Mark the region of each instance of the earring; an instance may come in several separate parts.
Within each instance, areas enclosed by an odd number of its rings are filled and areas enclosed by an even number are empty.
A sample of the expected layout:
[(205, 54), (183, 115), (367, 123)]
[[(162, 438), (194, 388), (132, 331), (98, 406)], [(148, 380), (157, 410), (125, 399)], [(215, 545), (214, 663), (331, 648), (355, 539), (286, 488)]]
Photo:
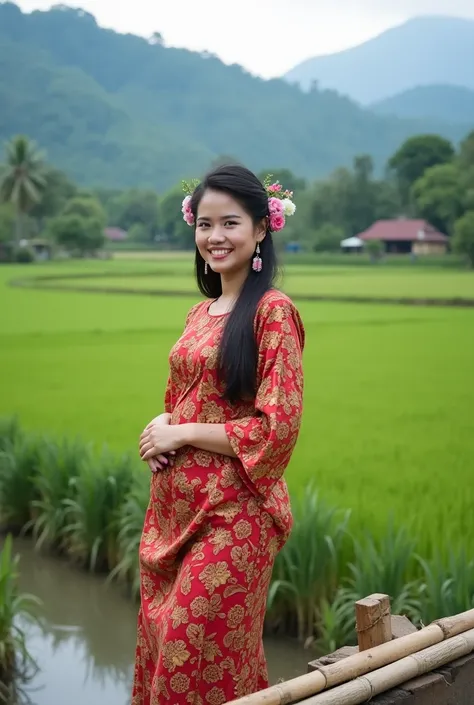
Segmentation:
[(258, 242), (257, 244), (255, 257), (253, 259), (252, 263), (252, 267), (253, 271), (257, 272), (261, 272), (263, 264), (262, 260), (260, 256), (260, 245)]
[(207, 275), (208, 273), (208, 264), (209, 263), (205, 262), (204, 270), (204, 274)]

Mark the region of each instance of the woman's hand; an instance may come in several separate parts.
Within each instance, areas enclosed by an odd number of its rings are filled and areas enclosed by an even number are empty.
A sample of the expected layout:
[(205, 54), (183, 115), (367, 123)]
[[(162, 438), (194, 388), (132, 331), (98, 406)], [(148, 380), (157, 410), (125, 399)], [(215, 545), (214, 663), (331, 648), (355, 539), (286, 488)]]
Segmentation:
[(174, 455), (176, 450), (184, 445), (183, 438), (179, 425), (170, 425), (171, 416), (168, 414), (163, 414), (154, 419), (145, 429), (141, 435), (140, 440), (140, 455), (143, 460), (149, 462), (151, 469), (153, 468), (149, 461), (154, 460), (154, 468), (157, 462), (160, 467), (157, 469), (163, 469), (162, 465), (167, 466), (169, 463), (167, 455)]
[[(173, 464), (175, 451), (172, 451), (168, 454), (159, 454), (158, 456), (149, 458), (147, 462), (152, 472), (157, 472), (162, 470), (166, 467), (171, 467)], [(169, 425), (171, 420), (171, 414), (167, 413), (163, 413), (152, 420), (145, 429), (140, 438), (140, 445), (141, 447), (142, 439), (148, 430), (153, 428), (154, 425)]]

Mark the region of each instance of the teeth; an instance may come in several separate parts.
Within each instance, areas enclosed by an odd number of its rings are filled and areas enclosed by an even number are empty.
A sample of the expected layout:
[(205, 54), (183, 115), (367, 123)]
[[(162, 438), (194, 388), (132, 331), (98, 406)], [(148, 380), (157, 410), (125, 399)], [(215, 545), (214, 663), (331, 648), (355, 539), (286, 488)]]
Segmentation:
[(218, 249), (216, 249), (210, 250), (210, 251), (212, 255), (222, 256), (230, 253), (232, 251), (228, 249), (224, 249), (216, 250)]

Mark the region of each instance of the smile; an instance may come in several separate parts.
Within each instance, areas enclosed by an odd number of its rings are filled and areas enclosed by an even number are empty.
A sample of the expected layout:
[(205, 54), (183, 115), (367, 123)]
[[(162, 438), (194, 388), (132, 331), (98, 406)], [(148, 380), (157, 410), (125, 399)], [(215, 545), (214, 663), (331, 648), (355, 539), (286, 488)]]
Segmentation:
[(209, 250), (210, 253), (213, 258), (223, 258), (225, 257), (233, 251), (232, 249), (226, 249), (222, 248), (218, 249), (214, 248)]

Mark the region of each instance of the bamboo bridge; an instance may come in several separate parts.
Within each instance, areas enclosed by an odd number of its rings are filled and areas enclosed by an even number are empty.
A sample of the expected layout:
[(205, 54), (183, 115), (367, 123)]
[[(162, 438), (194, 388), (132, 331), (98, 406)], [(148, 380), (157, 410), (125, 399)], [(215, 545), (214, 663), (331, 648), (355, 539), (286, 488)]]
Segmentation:
[(438, 620), (418, 630), (406, 617), (391, 615), (389, 596), (380, 594), (375, 594), (355, 603), (356, 625), (359, 646), (346, 647), (308, 664), (308, 673), (251, 695), (232, 701), (232, 705), (290, 705), (294, 703), (305, 705), (356, 705), (369, 702), (373, 705), (472, 705), (474, 701), (474, 609), (457, 615)]

